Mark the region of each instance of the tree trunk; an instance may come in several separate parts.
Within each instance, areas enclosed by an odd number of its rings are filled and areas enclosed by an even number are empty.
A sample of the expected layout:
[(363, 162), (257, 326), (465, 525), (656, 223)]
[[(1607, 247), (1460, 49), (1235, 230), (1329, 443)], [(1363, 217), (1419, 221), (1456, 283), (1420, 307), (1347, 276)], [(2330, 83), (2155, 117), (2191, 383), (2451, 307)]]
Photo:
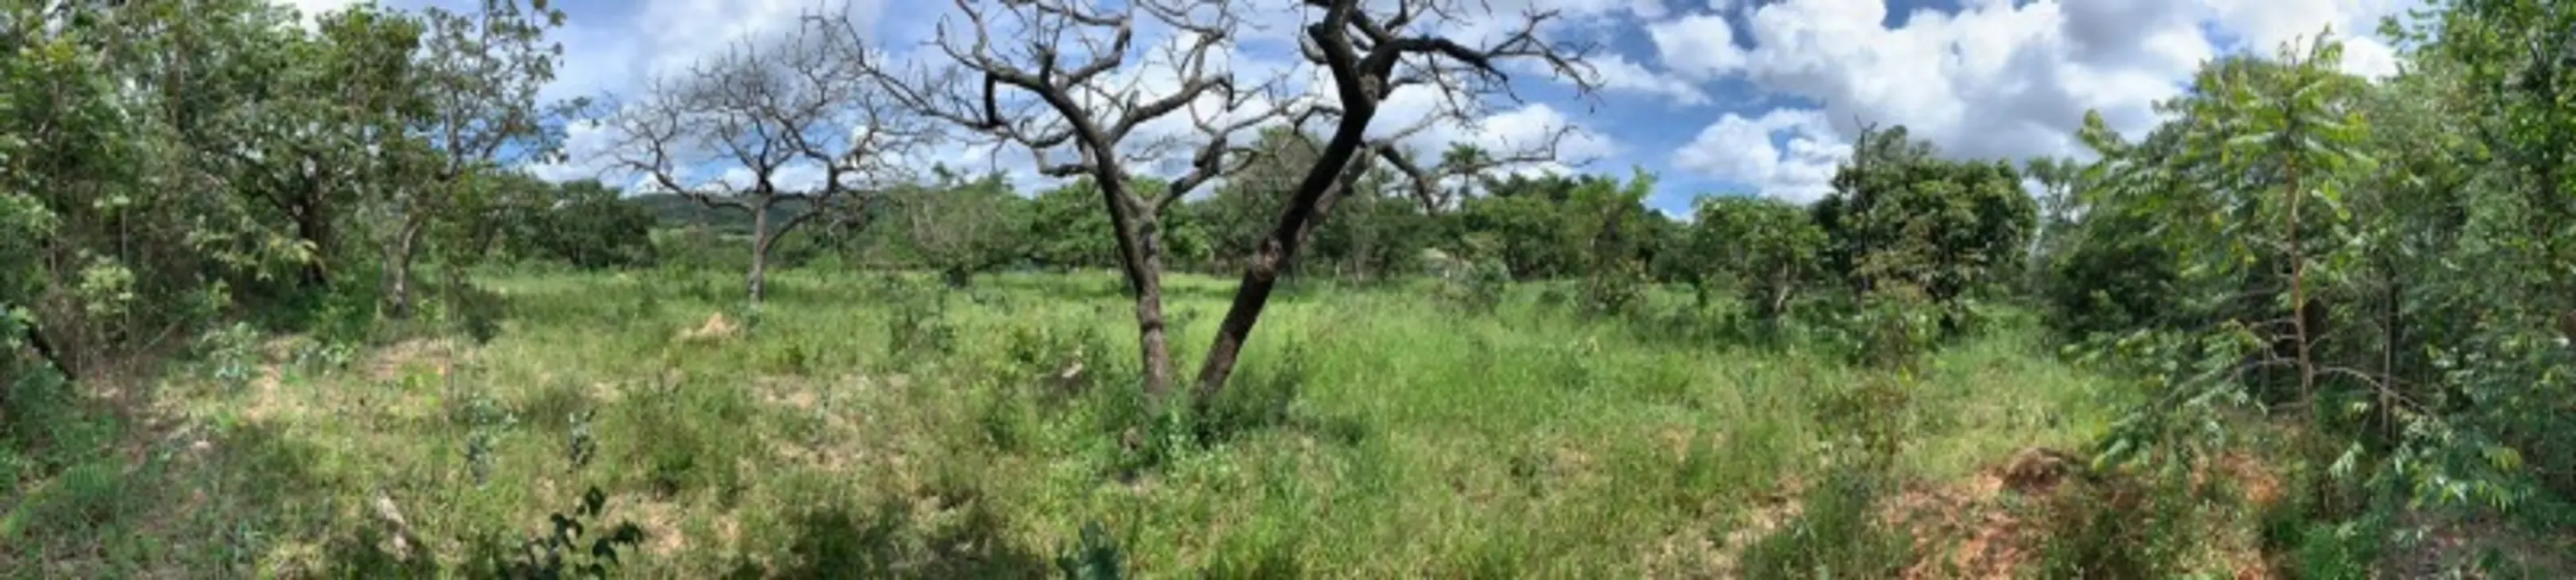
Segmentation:
[(389, 293), (392, 301), (392, 318), (405, 319), (411, 315), (413, 302), (411, 288), (412, 267), (418, 239), (422, 229), (423, 220), (417, 217), (407, 217), (397, 237), (393, 253), (390, 271), (391, 281)]
[(1257, 246), (1226, 315), (1218, 327), (1216, 337), (1201, 366), (1195, 390), (1203, 399), (1221, 389), (1235, 368), (1242, 350), (1277, 282), (1281, 267), (1291, 261), (1314, 227), (1323, 220), (1348, 185), (1344, 180), (1374, 115), (1374, 102), (1351, 106), (1299, 184), (1276, 225)]
[(1164, 267), (1154, 225), (1138, 216), (1142, 203), (1130, 197), (1120, 176), (1104, 173), (1095, 176), (1110, 214), (1121, 257), (1122, 271), (1128, 281), (1135, 303), (1135, 315), (1139, 333), (1140, 361), (1144, 377), (1144, 389), (1158, 402), (1167, 394), (1172, 380), (1173, 365), (1166, 334), (1160, 277)]
[[(55, 370), (66, 378), (77, 377), (77, 370), (73, 363), (49, 342), (36, 325), (30, 323), (23, 326), (23, 336), (32, 350), (43, 360), (51, 365)], [(6, 392), (0, 392), (0, 396), (5, 396)]]
[(765, 284), (766, 262), (772, 245), (774, 241), (769, 222), (769, 203), (763, 202), (753, 206), (753, 246), (746, 281), (747, 294), (749, 303), (757, 306), (765, 299)]
[(316, 196), (310, 203), (302, 205), (295, 214), (297, 236), (313, 245), (314, 255), (311, 261), (303, 265), (301, 283), (306, 290), (322, 288), (328, 281), (328, 273), (325, 268), (330, 252), (330, 235), (329, 218), (320, 197)]
[[(1203, 363), (1195, 387), (1198, 395), (1204, 398), (1220, 390), (1238, 363), (1240, 354), (1276, 286), (1283, 268), (1294, 259), (1296, 252), (1341, 196), (1343, 186), (1332, 182), (1306, 203), (1293, 206), (1283, 215), (1280, 223), (1258, 245), (1214, 341)], [(1331, 167), (1347, 165), (1349, 153), (1345, 151)], [(1325, 173), (1323, 162), (1319, 162), (1317, 175), (1331, 175), (1338, 172)], [(1333, 159), (1333, 153), (1328, 149), (1326, 159)]]

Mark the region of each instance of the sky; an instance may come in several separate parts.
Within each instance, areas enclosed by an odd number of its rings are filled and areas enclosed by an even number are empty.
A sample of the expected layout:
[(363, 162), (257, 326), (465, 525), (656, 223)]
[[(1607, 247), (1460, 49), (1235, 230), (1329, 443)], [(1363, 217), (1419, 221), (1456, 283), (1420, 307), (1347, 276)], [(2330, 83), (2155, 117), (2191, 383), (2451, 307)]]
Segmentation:
[[(1567, 127), (1576, 132), (1557, 149), (1574, 162), (1522, 169), (1626, 174), (1634, 167), (1658, 177), (1649, 205), (1679, 216), (1701, 195), (1750, 194), (1807, 202), (1825, 195), (1830, 175), (1864, 125), (1902, 126), (1952, 157), (1985, 159), (2084, 154), (2072, 137), (2087, 110), (2099, 111), (2113, 127), (2135, 137), (2157, 123), (2151, 104), (2179, 93), (2200, 61), (2235, 52), (2262, 52), (2330, 28), (2346, 43), (2345, 69), (2361, 75), (2386, 75), (2396, 70), (2395, 53), (2374, 33), (2381, 19), (2420, 6), (2421, 0), (1480, 0), (1493, 11), (1441, 24), (1440, 32), (1463, 39), (1491, 38), (1531, 7), (1557, 10), (1564, 18), (1541, 32), (1555, 39), (1591, 43), (1599, 90), (1587, 95), (1531, 66), (1508, 66), (1517, 100), (1491, 100), (1469, 112), (1479, 123), (1442, 123), (1407, 140), (1427, 152), (1461, 140), (1505, 151)], [(567, 60), (548, 97), (631, 95), (652, 75), (670, 73), (742, 41), (775, 37), (811, 10), (842, 10), (894, 53), (908, 50), (953, 16), (951, 3), (931, 0), (555, 0), (569, 20), (559, 33)], [(1226, 60), (1231, 70), (1300, 76), (1292, 45), (1274, 41), (1311, 15), (1289, 7), (1293, 0), (1238, 0), (1256, 26)], [(530, 168), (551, 179), (604, 176), (615, 186), (625, 179), (594, 161), (616, 141), (595, 126), (571, 126), (565, 147), (572, 160)], [(950, 165), (999, 169), (1025, 188), (1045, 186), (1025, 154), (953, 146), (925, 155)], [(1429, 94), (1398, 91), (1372, 129), (1392, 133), (1439, 106)], [(347, 0), (290, 0), (309, 13), (345, 5)], [(461, 5), (463, 0), (390, 0), (392, 6)], [(1137, 45), (1172, 41), (1147, 29)]]

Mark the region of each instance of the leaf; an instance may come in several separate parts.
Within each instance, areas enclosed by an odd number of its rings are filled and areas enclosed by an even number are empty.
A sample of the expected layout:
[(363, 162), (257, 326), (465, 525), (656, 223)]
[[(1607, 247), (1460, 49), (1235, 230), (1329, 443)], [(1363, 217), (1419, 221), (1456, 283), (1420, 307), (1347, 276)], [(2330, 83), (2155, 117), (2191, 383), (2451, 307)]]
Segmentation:
[(2489, 464), (2501, 471), (2512, 471), (2519, 470), (2523, 464), (2522, 458), (2518, 450), (2510, 447), (2500, 446), (2487, 446), (2482, 451)]

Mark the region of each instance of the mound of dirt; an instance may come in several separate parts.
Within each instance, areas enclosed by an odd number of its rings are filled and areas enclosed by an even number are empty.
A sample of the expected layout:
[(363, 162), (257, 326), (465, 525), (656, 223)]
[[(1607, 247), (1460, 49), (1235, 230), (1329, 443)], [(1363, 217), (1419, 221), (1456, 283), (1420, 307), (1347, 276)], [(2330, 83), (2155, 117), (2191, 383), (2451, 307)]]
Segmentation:
[(2074, 474), (2082, 465), (2082, 460), (2069, 453), (2050, 449), (2033, 447), (2016, 452), (2009, 461), (1996, 473), (1992, 474), (2000, 480), (2003, 488), (2027, 495), (2044, 495), (2051, 491), (2070, 474)]

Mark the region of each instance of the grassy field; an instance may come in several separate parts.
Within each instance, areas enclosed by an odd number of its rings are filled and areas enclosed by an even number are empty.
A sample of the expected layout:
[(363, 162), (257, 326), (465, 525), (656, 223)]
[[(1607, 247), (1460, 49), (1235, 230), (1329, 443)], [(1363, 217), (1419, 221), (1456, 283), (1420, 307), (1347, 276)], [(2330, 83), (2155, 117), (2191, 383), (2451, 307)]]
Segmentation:
[[(1226, 397), (1199, 419), (1149, 413), (1134, 387), (1129, 305), (1107, 273), (993, 276), (962, 292), (870, 274), (793, 271), (773, 275), (773, 301), (756, 316), (740, 312), (737, 277), (719, 273), (503, 274), (488, 280), (509, 304), (499, 332), (484, 345), (456, 337), (344, 348), (302, 337), (264, 337), (122, 389), (114, 448), (28, 491), (0, 520), (0, 568), (40, 576), (304, 576), (465, 571), (481, 552), (513, 546), (596, 488), (605, 496), (592, 533), (629, 520), (646, 532), (624, 571), (642, 577), (774, 576), (1026, 577), (1050, 574), (1092, 525), (1139, 577), (1696, 577), (1741, 571), (1744, 549), (1796, 512), (1780, 507), (1821, 478), (1838, 433), (1818, 417), (1827, 402), (1874, 377), (1822, 353), (1663, 339), (1622, 319), (1585, 320), (1524, 286), (1491, 315), (1467, 315), (1432, 298), (1423, 285), (1295, 288), (1274, 305)], [(1906, 378), (1902, 451), (1892, 469), (1906, 490), (1970, 486), (2026, 448), (2075, 449), (2106, 427), (2116, 388), (2045, 356), (2027, 329), (2006, 328), (1940, 352)], [(1180, 276), (1171, 282), (1181, 360), (1192, 362), (1223, 309), (1225, 281)]]

